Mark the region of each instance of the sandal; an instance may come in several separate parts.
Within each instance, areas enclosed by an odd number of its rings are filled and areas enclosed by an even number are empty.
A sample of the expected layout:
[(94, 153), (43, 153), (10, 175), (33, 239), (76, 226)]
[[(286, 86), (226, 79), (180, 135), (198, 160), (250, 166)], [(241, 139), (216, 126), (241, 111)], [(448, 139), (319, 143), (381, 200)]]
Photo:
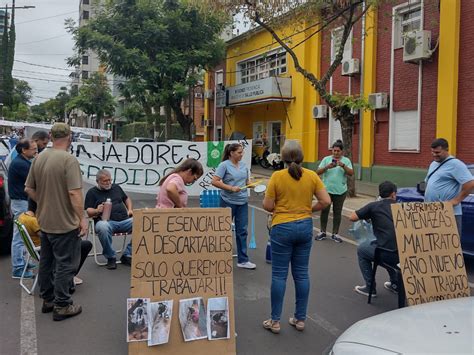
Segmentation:
[(274, 321), (270, 319), (263, 321), (263, 327), (266, 329), (270, 330), (272, 333), (277, 334), (280, 332), (280, 322), (278, 321)]
[(298, 331), (303, 331), (305, 327), (305, 322), (302, 320), (298, 320), (292, 317), (290, 317), (289, 320), (289, 324), (293, 326), (295, 326)]

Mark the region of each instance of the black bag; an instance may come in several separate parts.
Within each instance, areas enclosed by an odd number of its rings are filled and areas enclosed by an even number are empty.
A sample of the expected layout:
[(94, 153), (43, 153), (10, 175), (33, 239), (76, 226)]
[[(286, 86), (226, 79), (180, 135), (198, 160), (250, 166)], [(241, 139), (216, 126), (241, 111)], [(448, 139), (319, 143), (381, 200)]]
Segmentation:
[(416, 188), (418, 193), (419, 193), (424, 196), (425, 191), (426, 189), (426, 185), (431, 176), (444, 164), (449, 161), (454, 159), (456, 158), (447, 158), (449, 159), (445, 159), (442, 163), (441, 162), (435, 170), (428, 175), (425, 181), (422, 181), (418, 183)]

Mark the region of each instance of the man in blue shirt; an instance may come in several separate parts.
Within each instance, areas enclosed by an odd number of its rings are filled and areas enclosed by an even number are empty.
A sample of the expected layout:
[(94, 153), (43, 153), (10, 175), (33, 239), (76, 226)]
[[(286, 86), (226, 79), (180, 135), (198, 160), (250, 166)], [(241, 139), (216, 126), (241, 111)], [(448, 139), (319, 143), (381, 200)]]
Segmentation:
[[(28, 210), (28, 197), (25, 191), (25, 184), (29, 171), (31, 165), (31, 161), (37, 153), (37, 145), (34, 141), (27, 139), (22, 139), (17, 144), (15, 148), (18, 154), (16, 158), (12, 160), (8, 172), (8, 189), (11, 202), (11, 212), (16, 220), (20, 215)], [(24, 253), (24, 245), (19, 232), (15, 224), (14, 229), (11, 249), (12, 271), (12, 278), (20, 278), (25, 264)], [(33, 274), (28, 270), (23, 277), (32, 278)]]
[(426, 186), (424, 198), (426, 202), (443, 201), (451, 203), (453, 207), (459, 234), (460, 236), (462, 232), (462, 210), (461, 203), (465, 197), (467, 197), (474, 188), (474, 178), (463, 162), (451, 156), (448, 151), (449, 147), (446, 139), (439, 138), (434, 140), (431, 146), (431, 152), (434, 160), (429, 167), (427, 175), (425, 179)]

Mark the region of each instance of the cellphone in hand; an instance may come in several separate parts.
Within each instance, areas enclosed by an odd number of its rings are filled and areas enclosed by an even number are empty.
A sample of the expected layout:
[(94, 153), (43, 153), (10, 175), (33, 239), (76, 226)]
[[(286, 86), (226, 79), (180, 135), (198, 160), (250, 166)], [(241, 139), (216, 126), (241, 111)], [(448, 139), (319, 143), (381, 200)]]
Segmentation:
[(332, 164), (337, 165), (338, 160), (333, 158), (332, 160)]

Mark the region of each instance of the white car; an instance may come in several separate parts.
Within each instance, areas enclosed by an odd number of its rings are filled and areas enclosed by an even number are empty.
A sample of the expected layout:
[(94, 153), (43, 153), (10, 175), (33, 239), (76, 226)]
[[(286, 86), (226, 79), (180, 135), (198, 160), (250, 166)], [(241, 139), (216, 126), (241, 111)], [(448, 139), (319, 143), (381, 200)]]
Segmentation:
[(428, 303), (399, 309), (374, 316), (357, 322), (342, 334), (336, 341), (332, 348), (331, 355), (379, 355), (402, 354), (474, 354), (474, 297), (460, 298)]
[(129, 141), (132, 142), (136, 143), (141, 142), (154, 142), (154, 139), (150, 138), (142, 137), (134, 137)]
[(92, 142), (92, 136), (87, 134), (81, 133), (80, 133), (77, 138), (77, 141), (80, 142)]

